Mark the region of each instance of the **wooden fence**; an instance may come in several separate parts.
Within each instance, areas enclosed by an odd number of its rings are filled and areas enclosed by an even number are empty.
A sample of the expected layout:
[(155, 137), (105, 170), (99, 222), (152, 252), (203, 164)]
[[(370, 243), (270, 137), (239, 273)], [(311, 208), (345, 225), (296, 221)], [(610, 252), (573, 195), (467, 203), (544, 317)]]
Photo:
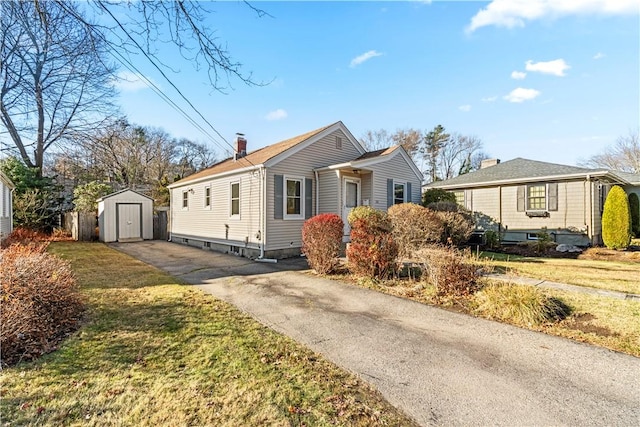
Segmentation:
[(71, 234), (71, 235), (74, 240), (87, 241), (95, 240), (97, 237), (96, 233), (97, 221), (96, 215), (93, 213), (79, 212), (66, 212), (63, 216), (63, 226), (64, 230)]
[(153, 236), (154, 240), (168, 240), (168, 210), (166, 209), (158, 208), (157, 212), (154, 214), (153, 221)]

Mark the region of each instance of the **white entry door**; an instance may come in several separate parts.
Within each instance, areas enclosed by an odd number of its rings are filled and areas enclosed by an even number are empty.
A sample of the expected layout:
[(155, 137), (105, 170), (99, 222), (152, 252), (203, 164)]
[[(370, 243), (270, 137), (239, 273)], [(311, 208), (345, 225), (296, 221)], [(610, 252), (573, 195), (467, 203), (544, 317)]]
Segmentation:
[(348, 216), (353, 208), (359, 206), (361, 193), (360, 187), (361, 183), (360, 179), (356, 178), (343, 178), (343, 206), (342, 213), (344, 225), (344, 233), (345, 239), (348, 239), (350, 232), (350, 227), (348, 223)]
[(125, 203), (117, 203), (117, 218), (117, 235), (119, 241), (126, 240), (133, 240), (142, 239), (142, 226), (141, 222), (142, 218), (141, 211), (142, 207), (141, 204)]

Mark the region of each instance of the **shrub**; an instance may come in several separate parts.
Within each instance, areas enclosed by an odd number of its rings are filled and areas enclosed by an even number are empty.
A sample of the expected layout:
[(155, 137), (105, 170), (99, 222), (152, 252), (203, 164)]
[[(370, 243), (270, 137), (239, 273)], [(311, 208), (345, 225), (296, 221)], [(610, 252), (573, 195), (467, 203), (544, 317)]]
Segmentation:
[(474, 296), (475, 311), (490, 318), (511, 323), (522, 326), (534, 326), (557, 321), (566, 317), (570, 312), (569, 307), (560, 300), (549, 296), (539, 289), (532, 286), (503, 283), (504, 284), (491, 284), (486, 286)]
[(56, 343), (77, 326), (82, 310), (82, 306), (76, 283), (69, 265), (60, 259), (44, 251), (44, 245), (14, 245), (0, 252), (0, 298), (2, 302), (0, 334), (0, 356), (2, 365), (14, 364), (22, 360), (30, 360), (55, 349)]
[(444, 225), (443, 227), (440, 241), (444, 244), (449, 244), (459, 246), (467, 242), (475, 228), (472, 213), (455, 203), (444, 201), (429, 204), (428, 208), (437, 212)]
[(456, 203), (456, 198), (454, 193), (438, 188), (431, 188), (424, 192), (422, 196), (422, 205), (427, 208), (430, 204), (443, 201), (449, 202)]
[(610, 190), (605, 202), (602, 217), (602, 236), (605, 246), (611, 249), (627, 249), (631, 240), (631, 222), (629, 204), (626, 194), (620, 186), (615, 185)]
[(499, 248), (501, 244), (500, 239), (499, 233), (493, 230), (489, 230), (485, 231), (485, 246), (487, 249), (494, 250)]
[(351, 242), (347, 248), (348, 266), (352, 273), (367, 277), (387, 277), (396, 270), (396, 262), (398, 251), (398, 247), (391, 233), (391, 224), (386, 213), (369, 207), (358, 207), (353, 209), (348, 218), (351, 228)]
[(2, 242), (2, 247), (7, 248), (15, 244), (28, 245), (42, 245), (46, 246), (50, 240), (50, 236), (42, 232), (22, 227), (18, 227), (11, 232)]
[(92, 181), (77, 187), (73, 190), (74, 197), (73, 201), (76, 211), (85, 212), (97, 213), (98, 209), (98, 199), (109, 194), (113, 191), (112, 187), (108, 184), (102, 183), (96, 181)]
[(640, 237), (640, 201), (636, 193), (630, 193), (628, 199), (630, 211), (631, 219), (631, 228), (632, 232), (636, 237)]
[(320, 274), (326, 274), (331, 272), (339, 265), (339, 254), (343, 236), (344, 224), (341, 218), (335, 214), (321, 214), (308, 219), (304, 224), (302, 230), (302, 236), (303, 246), (302, 251), (306, 256), (310, 267)]
[(388, 215), (391, 222), (393, 238), (397, 242), (400, 257), (405, 258), (409, 258), (418, 250), (424, 247), (428, 244), (433, 244), (440, 241), (443, 227), (443, 223), (438, 214), (428, 209), (416, 204), (410, 203), (396, 204), (388, 209)]
[(477, 291), (480, 287), (479, 283), (480, 273), (478, 268), (469, 256), (454, 248), (431, 247), (423, 249), (418, 252), (418, 256), (423, 267), (423, 272), (422, 276), (427, 282), (435, 287), (436, 291), (436, 298), (441, 300), (446, 298), (457, 299), (466, 297)]

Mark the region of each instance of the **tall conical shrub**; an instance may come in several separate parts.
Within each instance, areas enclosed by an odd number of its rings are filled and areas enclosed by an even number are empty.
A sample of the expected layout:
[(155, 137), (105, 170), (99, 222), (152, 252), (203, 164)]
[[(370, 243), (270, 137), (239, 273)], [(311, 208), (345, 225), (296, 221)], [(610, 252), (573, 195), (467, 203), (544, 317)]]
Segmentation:
[(602, 218), (602, 236), (605, 246), (611, 249), (625, 249), (629, 246), (631, 239), (631, 218), (628, 199), (626, 193), (621, 187), (616, 185), (611, 188), (605, 202)]
[(636, 237), (640, 237), (640, 199), (636, 193), (630, 193), (629, 196), (629, 203), (631, 218), (631, 228), (632, 232)]

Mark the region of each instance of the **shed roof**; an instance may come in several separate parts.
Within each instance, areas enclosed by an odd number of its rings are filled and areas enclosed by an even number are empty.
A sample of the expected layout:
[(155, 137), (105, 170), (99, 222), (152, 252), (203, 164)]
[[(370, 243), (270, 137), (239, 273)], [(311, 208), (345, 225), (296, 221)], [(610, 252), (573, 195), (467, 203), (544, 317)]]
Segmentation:
[(112, 197), (122, 194), (126, 192), (131, 192), (151, 200), (151, 201), (155, 200), (153, 198), (149, 196), (134, 190), (127, 188), (120, 190), (109, 194), (102, 197), (96, 200), (99, 202)]

